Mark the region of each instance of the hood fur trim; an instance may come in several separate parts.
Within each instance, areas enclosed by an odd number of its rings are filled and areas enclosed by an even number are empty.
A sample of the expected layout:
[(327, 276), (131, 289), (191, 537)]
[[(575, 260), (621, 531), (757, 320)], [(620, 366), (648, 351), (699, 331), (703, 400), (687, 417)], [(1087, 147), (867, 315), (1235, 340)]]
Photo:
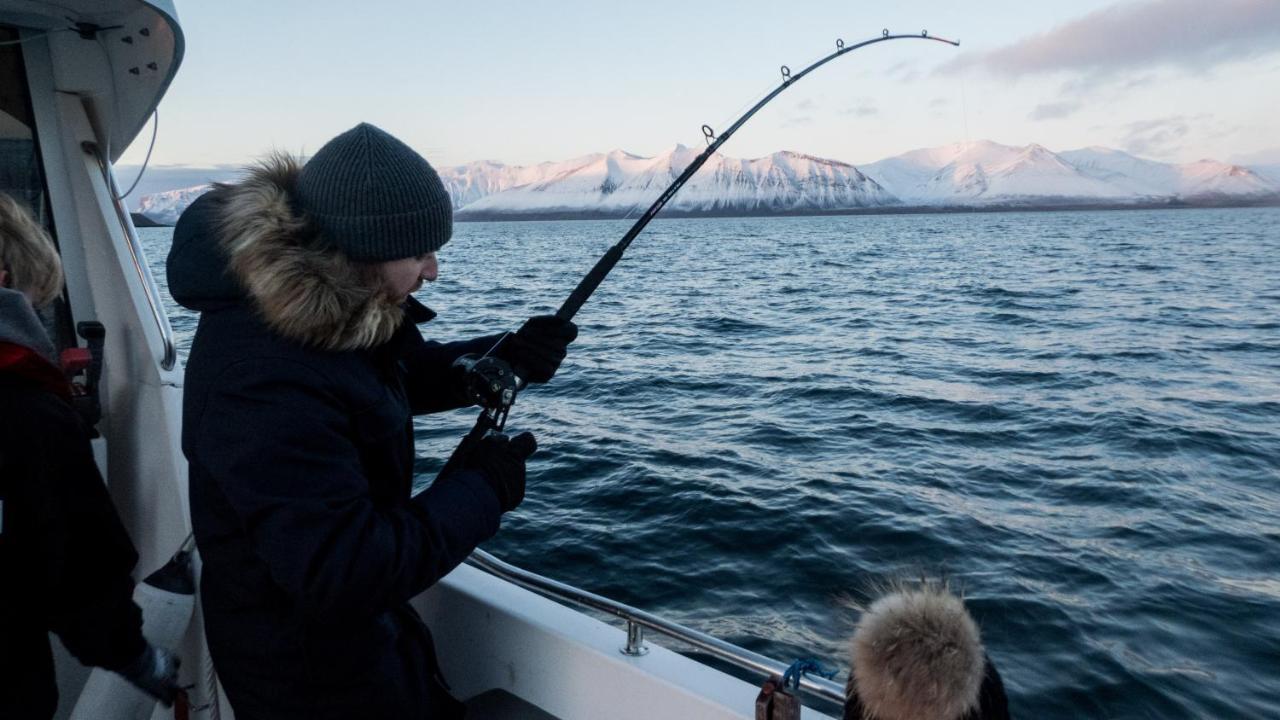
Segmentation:
[(405, 316), (402, 308), (383, 293), (369, 266), (354, 262), (322, 238), (316, 229), (291, 205), (290, 196), (301, 168), (296, 158), (277, 153), (249, 171), (241, 182), (220, 187), (226, 198), (219, 235), (233, 274), (244, 287), (269, 327), (282, 336), (305, 345), (336, 351), (363, 349), (379, 345), (390, 339)]
[(927, 584), (922, 587), (896, 591), (874, 602), (861, 617), (852, 640), (853, 671), (847, 690), (855, 690), (867, 716), (876, 720), (957, 720), (977, 706), (984, 673), (985, 656), (978, 629), (962, 602), (944, 586)]

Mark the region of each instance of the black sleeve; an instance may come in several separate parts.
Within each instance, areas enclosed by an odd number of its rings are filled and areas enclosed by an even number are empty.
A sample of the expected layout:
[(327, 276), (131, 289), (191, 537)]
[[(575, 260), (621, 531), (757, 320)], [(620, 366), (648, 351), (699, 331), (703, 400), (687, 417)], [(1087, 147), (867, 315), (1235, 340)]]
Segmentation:
[(464, 392), (463, 373), (452, 365), (457, 358), (468, 353), (482, 354), (491, 348), (503, 335), (498, 334), (465, 341), (446, 343), (422, 340), (418, 335), (405, 354), (406, 385), (412, 411), (415, 415), (467, 407), (473, 404)]
[(51, 631), (56, 633), (70, 652), (83, 664), (116, 670), (135, 659), (145, 649), (140, 608), (132, 601), (134, 583), (131, 573), (137, 561), (136, 551), (113, 505), (93, 457), (88, 435), (71, 407), (48, 394), (34, 414), (32, 428), (44, 428), (31, 436), (29, 476), (36, 489), (30, 497), (43, 499), (43, 508), (32, 508), (40, 524), (38, 542), (43, 551), (44, 591)]
[(495, 493), (477, 472), (460, 473), (403, 503), (388, 508), (372, 502), (356, 448), (348, 436), (349, 416), (322, 376), (301, 363), (271, 359), (241, 362), (224, 372), (201, 417), (196, 452), (238, 516), (256, 554), (263, 559), (274, 582), (308, 615), (318, 620), (380, 612), (418, 594), (456, 567), (477, 545), (497, 533), (501, 513)]

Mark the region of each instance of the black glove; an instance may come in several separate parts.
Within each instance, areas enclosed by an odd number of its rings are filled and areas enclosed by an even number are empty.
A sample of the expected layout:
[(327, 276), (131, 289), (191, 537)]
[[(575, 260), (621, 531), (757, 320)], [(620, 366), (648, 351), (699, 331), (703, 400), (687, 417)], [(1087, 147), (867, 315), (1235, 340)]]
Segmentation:
[(519, 330), (505, 342), (499, 353), (500, 357), (510, 363), (519, 376), (532, 383), (545, 383), (551, 379), (567, 354), (567, 346), (577, 338), (577, 327), (572, 321), (562, 320), (553, 315), (534, 316), (525, 322)]
[(116, 671), (132, 684), (168, 707), (172, 705), (177, 694), (181, 689), (178, 683), (178, 672), (181, 662), (179, 658), (167, 650), (149, 645), (137, 659)]
[(537, 449), (537, 442), (531, 433), (524, 432), (511, 439), (502, 434), (490, 434), (481, 439), (462, 462), (463, 469), (475, 469), (481, 472), (498, 497), (502, 512), (509, 512), (519, 505), (525, 494), (526, 475), (525, 462)]

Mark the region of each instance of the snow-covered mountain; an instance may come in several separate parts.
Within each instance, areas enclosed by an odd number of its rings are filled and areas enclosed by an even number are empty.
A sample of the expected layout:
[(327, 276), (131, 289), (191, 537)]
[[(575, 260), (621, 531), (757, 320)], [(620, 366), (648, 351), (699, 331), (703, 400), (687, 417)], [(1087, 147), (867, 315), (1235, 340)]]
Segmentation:
[(1184, 164), (1169, 164), (1139, 158), (1122, 151), (1098, 147), (1055, 153), (1035, 144), (1016, 148), (984, 140), (910, 152), (863, 166), (863, 171), (908, 204), (933, 206), (1023, 204), (1107, 204), (1178, 200), (1187, 201), (1225, 199), (1250, 200), (1280, 195), (1280, 184), (1240, 166), (1208, 160)]
[(1036, 144), (1020, 148), (1001, 145), (990, 141), (979, 141), (913, 151), (863, 166), (864, 171), (905, 203), (912, 205), (962, 205), (1007, 203), (1036, 198), (1087, 198), (1114, 200), (1125, 195), (1124, 191), (1085, 174), (1055, 154)]
[[(666, 212), (696, 214), (768, 214), (848, 210), (896, 204), (897, 200), (852, 165), (789, 152), (779, 152), (763, 158), (745, 160), (714, 155), (667, 206)], [(539, 173), (538, 179), (469, 202), (461, 208), (460, 216), (579, 214), (614, 216), (643, 212), (696, 157), (700, 151), (679, 145), (655, 157), (647, 158), (617, 150), (576, 160)], [(458, 194), (483, 183), (471, 178)], [(450, 174), (448, 182), (458, 182), (461, 176)], [(500, 185), (505, 176), (492, 181)]]
[(1249, 169), (1266, 179), (1276, 183), (1280, 185), (1280, 163), (1270, 164), (1250, 165)]
[(182, 211), (196, 199), (212, 188), (212, 184), (203, 184), (195, 186), (143, 195), (137, 211), (158, 223), (169, 225), (175, 224)]
[(510, 166), (490, 161), (481, 161), (459, 166), (441, 168), (438, 172), (450, 195), (455, 210), (462, 208), (484, 197), (522, 186), (540, 183), (571, 174), (596, 161), (601, 155), (595, 154), (560, 162), (545, 162), (530, 166)]
[(1187, 198), (1216, 197), (1235, 197), (1266, 196), (1276, 193), (1280, 185), (1244, 167), (1207, 159), (1176, 166), (1181, 174), (1180, 196)]
[(1118, 150), (1095, 146), (1061, 153), (1061, 157), (1084, 173), (1124, 190), (1131, 195), (1141, 197), (1172, 196), (1178, 194), (1181, 183), (1181, 174), (1174, 165), (1143, 159)]
[(1189, 199), (1219, 197), (1239, 197), (1264, 196), (1276, 193), (1280, 183), (1249, 168), (1207, 159), (1185, 164), (1166, 164), (1142, 159), (1117, 150), (1099, 147), (1091, 147), (1079, 150), (1064, 152), (1061, 156), (1085, 172), (1131, 190), (1138, 195)]
[[(1173, 165), (1140, 158), (1118, 150), (1094, 147), (1055, 153), (1037, 144), (1015, 147), (984, 140), (916, 150), (857, 168), (846, 163), (786, 151), (751, 160), (714, 155), (670, 203), (665, 211), (677, 214), (766, 214), (832, 212), (894, 206), (962, 207), (1095, 205), (1106, 206), (1152, 203), (1237, 203), (1280, 202), (1280, 177), (1236, 165), (1209, 160)], [(460, 219), (553, 216), (621, 216), (643, 212), (700, 151), (679, 145), (655, 157), (643, 157), (619, 150), (530, 166), (510, 166), (488, 161), (439, 169)], [(209, 188), (205, 185), (145, 195), (139, 210), (157, 221), (172, 223), (189, 203)]]

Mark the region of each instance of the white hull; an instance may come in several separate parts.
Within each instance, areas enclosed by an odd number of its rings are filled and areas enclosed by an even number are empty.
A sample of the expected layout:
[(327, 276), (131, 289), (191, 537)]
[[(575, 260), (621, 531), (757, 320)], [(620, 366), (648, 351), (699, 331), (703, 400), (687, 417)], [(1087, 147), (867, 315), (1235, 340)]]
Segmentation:
[[(671, 650), (651, 644), (648, 654), (632, 658), (621, 651), (628, 639), (624, 631), (469, 566), (463, 565), (414, 602), (433, 631), (445, 674), (457, 695), (468, 699), (493, 690), (504, 690), (564, 720), (649, 720), (660, 718), (738, 719), (755, 717), (754, 703), (759, 687), (730, 676)], [(806, 708), (802, 717), (813, 720), (828, 717)]]

